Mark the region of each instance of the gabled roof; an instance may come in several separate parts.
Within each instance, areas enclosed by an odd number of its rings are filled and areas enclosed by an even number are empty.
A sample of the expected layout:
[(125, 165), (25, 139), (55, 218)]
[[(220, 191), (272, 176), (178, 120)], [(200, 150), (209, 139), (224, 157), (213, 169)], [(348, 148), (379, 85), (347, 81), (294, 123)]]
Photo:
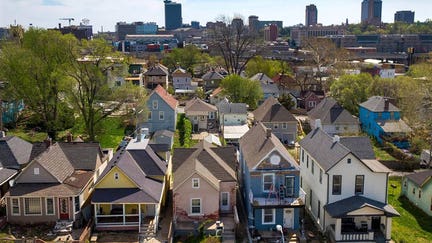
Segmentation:
[(330, 97), (326, 97), (314, 108), (308, 112), (308, 115), (311, 120), (320, 119), (322, 124), (354, 124), (358, 125), (359, 124), (358, 120), (354, 117), (345, 109), (340, 105), (339, 105), (337, 101)]
[(0, 166), (6, 168), (18, 168), (22, 165), (28, 163), (31, 159), (31, 154), (33, 145), (30, 143), (22, 139), (15, 136), (9, 136), (0, 138)]
[(239, 143), (241, 151), (246, 162), (249, 168), (253, 168), (268, 154), (275, 149), (278, 149), (285, 157), (289, 158), (290, 163), (295, 164), (295, 161), (277, 137), (271, 132), (270, 137), (267, 137), (267, 132), (268, 128), (267, 128), (260, 122), (254, 126), (244, 135), (239, 139)]
[(221, 80), (225, 77), (219, 73), (215, 71), (210, 71), (208, 72), (202, 76), (202, 78), (204, 81), (209, 80)]
[(247, 105), (244, 103), (231, 103), (226, 99), (221, 100), (216, 106), (219, 112), (219, 113), (226, 114), (247, 114)]
[(80, 142), (76, 143), (58, 142), (58, 144), (61, 148), (63, 152), (75, 170), (85, 170), (90, 171), (94, 170), (100, 166), (98, 159), (103, 157), (99, 143), (88, 143)]
[[(396, 112), (401, 111), (389, 101), (389, 98), (380, 96), (372, 96), (366, 101), (360, 104), (359, 106), (363, 107), (371, 111), (376, 112), (385, 112), (383, 111), (392, 112)], [(386, 108), (386, 102), (388, 102), (388, 106)]]
[(152, 92), (150, 95), (150, 96), (155, 93), (162, 99), (174, 110), (176, 110), (178, 103), (179, 102), (160, 85), (157, 85), (157, 86)]
[(144, 75), (149, 76), (166, 76), (168, 75), (168, 71), (166, 67), (162, 66), (160, 63), (149, 68), (144, 74)]
[(407, 178), (416, 184), (417, 186), (422, 187), (429, 181), (432, 179), (432, 170), (425, 170), (427, 171), (418, 172), (407, 175), (406, 174), (406, 178)]
[(192, 112), (213, 112), (217, 111), (217, 108), (214, 106), (205, 102), (202, 100), (196, 97), (191, 100), (187, 102), (185, 108), (184, 107), (185, 113)]
[(353, 196), (351, 197), (337, 201), (333, 203), (325, 205), (324, 208), (329, 214), (332, 218), (341, 218), (347, 216), (351, 212), (361, 209), (365, 207), (370, 207), (383, 212), (387, 217), (401, 216), (391, 205), (387, 204), (374, 200), (361, 196)]
[(277, 99), (272, 96), (268, 98), (253, 112), (255, 120), (255, 121), (270, 122), (286, 122), (297, 121), (295, 117), (282, 105), (279, 103)]
[(279, 94), (279, 89), (272, 79), (263, 73), (258, 73), (253, 76), (250, 79), (254, 81), (259, 81), (264, 94), (270, 94), (268, 93), (275, 94)]
[(332, 137), (319, 128), (317, 128), (312, 131), (303, 139), (299, 142), (300, 146), (308, 152), (325, 171), (327, 171), (349, 154), (353, 154), (355, 156), (366, 166), (373, 172), (380, 172), (384, 173), (389, 172), (388, 168), (383, 165), (376, 160), (374, 154), (372, 157), (373, 150), (370, 142), (367, 142), (366, 137), (359, 137), (339, 138), (341, 141), (334, 141)]
[(262, 83), (266, 83), (267, 84), (271, 83), (271, 84), (275, 82), (269, 77), (266, 74), (262, 73), (258, 73), (256, 74), (250, 78), (250, 80), (259, 81)]
[(215, 96), (222, 92), (223, 90), (223, 88), (221, 87), (219, 87), (214, 90), (212, 92), (210, 96)]
[[(174, 189), (194, 173), (200, 173), (203, 177), (209, 177), (209, 181), (214, 181), (214, 179), (221, 181), (235, 181), (236, 179), (235, 173), (237, 164), (235, 150), (235, 148), (231, 146), (221, 147), (214, 147), (209, 143), (204, 140), (197, 144), (195, 148), (177, 148), (174, 150), (174, 154), (172, 162), (173, 166), (174, 182)], [(201, 173), (202, 169), (199, 168), (205, 168), (210, 174)]]
[(192, 77), (192, 75), (185, 70), (179, 67), (180, 68), (178, 68), (172, 72), (172, 76), (175, 77)]

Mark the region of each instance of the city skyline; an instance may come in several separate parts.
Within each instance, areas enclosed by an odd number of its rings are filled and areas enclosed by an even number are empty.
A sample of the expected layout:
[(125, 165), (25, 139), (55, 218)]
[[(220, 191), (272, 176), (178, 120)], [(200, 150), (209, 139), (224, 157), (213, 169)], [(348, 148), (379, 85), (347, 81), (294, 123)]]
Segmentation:
[[(66, 0), (3, 0), (2, 7), (0, 11), (0, 27), (6, 27), (16, 23), (27, 27), (31, 25), (43, 28), (55, 28), (60, 23), (64, 26), (69, 23), (59, 18), (74, 18), (71, 24), (78, 25), (81, 19), (89, 19), (94, 32), (101, 31), (114, 31), (116, 22), (124, 21), (129, 22), (139, 21), (148, 22), (155, 22), (161, 27), (165, 25), (164, 6), (163, 0), (130, 1), (126, 4), (121, 5), (118, 1), (108, 0), (101, 1), (91, 0), (82, 1)], [(282, 20), (285, 27), (300, 24), (305, 24), (305, 5), (316, 4), (319, 13), (318, 22), (327, 25), (344, 23), (347, 17), (350, 23), (359, 23), (361, 18), (361, 0), (338, 0), (330, 1), (320, 0), (312, 1), (298, 0), (295, 4), (282, 0), (263, 1), (257, 0), (242, 1), (214, 0), (176, 0), (182, 4), (182, 11), (183, 23), (188, 24), (192, 21), (199, 21), (202, 26), (209, 21), (214, 21), (222, 15), (230, 17), (241, 16), (247, 22), (248, 15), (256, 15), (261, 20)], [(428, 11), (432, 5), (429, 0), (419, 0), (414, 2), (401, 0), (383, 0), (382, 7), (382, 21), (388, 23), (393, 23), (395, 11), (408, 10), (415, 12), (415, 21), (424, 21), (431, 17)], [(334, 13), (341, 13), (340, 15)]]

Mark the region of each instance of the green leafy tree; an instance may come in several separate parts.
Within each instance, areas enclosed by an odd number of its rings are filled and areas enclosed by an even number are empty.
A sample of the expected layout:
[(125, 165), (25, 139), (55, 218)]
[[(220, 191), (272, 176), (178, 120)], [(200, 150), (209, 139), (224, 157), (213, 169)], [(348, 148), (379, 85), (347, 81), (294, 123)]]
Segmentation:
[(251, 109), (255, 109), (258, 105), (258, 101), (263, 98), (263, 92), (261, 87), (259, 81), (254, 81), (240, 76), (235, 74), (231, 74), (223, 79), (220, 85), (223, 89), (223, 94), (228, 96), (230, 101), (236, 103), (244, 103), (248, 104)]
[(284, 93), (284, 94), (281, 95), (278, 99), (278, 100), (287, 110), (291, 110), (295, 106), (295, 102), (292, 100), (290, 95)]
[(183, 48), (176, 48), (171, 51), (164, 56), (162, 63), (167, 66), (171, 71), (178, 67), (181, 67), (188, 71), (189, 73), (194, 74), (195, 68), (204, 68), (206, 64), (210, 64), (213, 63), (212, 58), (206, 53), (202, 53), (196, 46), (192, 45), (188, 45)]
[(246, 67), (246, 72), (247, 76), (251, 77), (257, 73), (263, 73), (267, 75), (267, 76), (271, 78), (280, 73), (284, 74), (291, 73), (291, 70), (287, 63), (282, 61), (273, 60), (269, 60), (265, 59), (261, 56), (255, 56), (255, 57), (251, 59), (248, 63)]
[(196, 97), (201, 98), (199, 99), (204, 99), (206, 95), (202, 87), (197, 87), (197, 90), (196, 88), (195, 93)]
[(70, 122), (60, 122), (58, 118), (62, 117), (62, 111), (67, 111), (62, 94), (66, 88), (66, 80), (65, 71), (71, 68), (69, 64), (75, 59), (73, 53), (78, 41), (71, 35), (62, 35), (59, 31), (54, 31), (32, 28), (22, 34), (22, 40), (18, 26), (16, 32), (17, 40), (7, 43), (3, 45), (0, 56), (0, 71), (3, 78), (8, 81), (7, 94), (11, 99), (22, 99), (26, 105), (27, 109), (40, 117), (42, 126), (51, 138), (56, 139), (57, 131), (65, 129), (64, 125), (69, 126)]

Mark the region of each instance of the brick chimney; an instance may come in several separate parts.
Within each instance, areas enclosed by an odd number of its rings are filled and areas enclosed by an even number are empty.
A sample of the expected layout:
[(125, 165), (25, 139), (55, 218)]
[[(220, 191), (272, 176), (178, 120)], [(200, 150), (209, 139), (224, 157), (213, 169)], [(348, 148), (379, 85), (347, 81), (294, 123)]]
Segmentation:
[(44, 141), (45, 144), (47, 148), (51, 146), (52, 144), (52, 138), (51, 138), (48, 136)]
[(384, 98), (384, 110), (387, 111), (388, 111), (389, 107), (389, 99), (388, 98)]
[(68, 132), (66, 136), (66, 139), (68, 143), (72, 142), (73, 138), (73, 137), (72, 133)]
[(270, 138), (272, 133), (272, 129), (270, 128), (266, 128), (266, 138)]

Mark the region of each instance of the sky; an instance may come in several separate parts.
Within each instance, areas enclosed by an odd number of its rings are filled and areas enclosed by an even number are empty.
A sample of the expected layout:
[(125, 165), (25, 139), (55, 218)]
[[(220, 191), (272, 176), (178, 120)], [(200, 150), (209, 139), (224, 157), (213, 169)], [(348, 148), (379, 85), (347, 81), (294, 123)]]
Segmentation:
[[(77, 25), (84, 19), (88, 19), (93, 27), (93, 32), (104, 31), (114, 31), (116, 22), (122, 21), (129, 22), (141, 21), (146, 22), (156, 22), (160, 27), (164, 26), (164, 4), (162, 0), (39, 0), (0, 0), (0, 27), (6, 27), (12, 24), (19, 24), (27, 28), (30, 24), (36, 27), (47, 28), (57, 27), (59, 23), (66, 26), (68, 22), (59, 18), (75, 18), (71, 23)], [(305, 22), (305, 6), (311, 4), (316, 4), (318, 11), (318, 22), (327, 25), (343, 23), (348, 18), (349, 23), (360, 23), (361, 0), (239, 0), (173, 0), (182, 4), (182, 11), (183, 23), (189, 23), (193, 21), (199, 21), (201, 25), (205, 25), (207, 21), (214, 21), (222, 16), (233, 17), (242, 17), (246, 22), (249, 15), (257, 15), (260, 20), (282, 20), (285, 27)], [(432, 18), (431, 6), (432, 8), (432, 0), (383, 0), (382, 21), (388, 23), (393, 22), (395, 11), (406, 10), (415, 11), (415, 21), (424, 21)]]

